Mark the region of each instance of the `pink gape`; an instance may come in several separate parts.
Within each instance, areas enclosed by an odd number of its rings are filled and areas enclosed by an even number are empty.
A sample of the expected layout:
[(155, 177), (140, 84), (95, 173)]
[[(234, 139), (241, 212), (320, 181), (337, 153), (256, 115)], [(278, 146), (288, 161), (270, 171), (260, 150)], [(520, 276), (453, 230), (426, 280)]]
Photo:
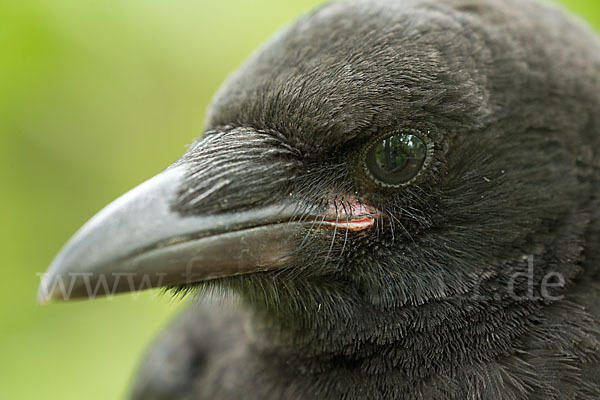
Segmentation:
[(338, 199), (330, 200), (329, 204), (323, 219), (317, 219), (323, 225), (335, 228), (346, 229), (350, 231), (359, 231), (367, 229), (373, 226), (381, 213), (375, 208), (363, 203), (359, 199), (348, 200), (342, 198)]

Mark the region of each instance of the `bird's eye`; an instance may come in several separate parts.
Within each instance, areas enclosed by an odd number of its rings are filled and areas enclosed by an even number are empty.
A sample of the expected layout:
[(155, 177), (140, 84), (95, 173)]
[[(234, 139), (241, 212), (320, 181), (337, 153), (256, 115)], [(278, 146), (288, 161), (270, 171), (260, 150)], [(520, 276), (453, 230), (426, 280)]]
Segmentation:
[(427, 156), (427, 148), (425, 142), (416, 135), (407, 133), (398, 133), (381, 138), (368, 149), (365, 154), (365, 163), (368, 172), (377, 183), (387, 186), (400, 187), (410, 182), (413, 178), (417, 176), (424, 164)]

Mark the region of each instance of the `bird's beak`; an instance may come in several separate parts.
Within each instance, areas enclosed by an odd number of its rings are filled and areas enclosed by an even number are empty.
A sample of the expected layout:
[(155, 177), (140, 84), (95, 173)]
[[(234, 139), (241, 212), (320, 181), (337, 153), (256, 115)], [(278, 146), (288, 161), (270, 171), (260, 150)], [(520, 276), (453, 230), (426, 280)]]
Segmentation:
[(53, 300), (66, 300), (74, 298), (87, 298), (159, 287), (182, 285), (222, 277), (280, 268), (286, 265), (292, 252), (298, 245), (299, 223), (292, 220), (299, 205), (283, 201), (266, 207), (204, 215), (181, 215), (170, 207), (186, 172), (186, 165), (179, 165), (168, 169), (135, 188), (104, 208), (78, 231), (55, 258), (43, 278), (38, 293), (38, 302), (43, 303)]

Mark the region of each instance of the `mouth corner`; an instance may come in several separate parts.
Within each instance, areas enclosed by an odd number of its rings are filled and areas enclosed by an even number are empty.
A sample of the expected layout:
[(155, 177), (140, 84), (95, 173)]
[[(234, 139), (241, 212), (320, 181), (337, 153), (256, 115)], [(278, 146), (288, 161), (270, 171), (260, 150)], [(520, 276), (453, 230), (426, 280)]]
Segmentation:
[(378, 219), (382, 216), (382, 212), (376, 208), (361, 201), (360, 199), (352, 197), (352, 201), (345, 197), (341, 197), (329, 201), (323, 217), (319, 220), (324, 227), (328, 227), (336, 229), (344, 229), (355, 232), (366, 230), (376, 225)]

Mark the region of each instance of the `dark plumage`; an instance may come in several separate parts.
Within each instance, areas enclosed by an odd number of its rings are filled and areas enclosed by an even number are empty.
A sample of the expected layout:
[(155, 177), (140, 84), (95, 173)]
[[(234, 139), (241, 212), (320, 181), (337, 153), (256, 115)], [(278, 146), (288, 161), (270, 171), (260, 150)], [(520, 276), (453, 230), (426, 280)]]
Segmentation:
[[(599, 219), (600, 45), (588, 28), (552, 7), (525, 0), (388, 0), (330, 3), (305, 16), (275, 36), (226, 81), (210, 107), (205, 134), (165, 174), (159, 195), (139, 197), (169, 204), (145, 221), (130, 222), (125, 200), (95, 220), (120, 221), (116, 233), (153, 222), (170, 232), (142, 244), (131, 234), (132, 249), (114, 256), (112, 267), (89, 267), (94, 272), (120, 271), (122, 257), (146, 257), (146, 253), (172, 251), (160, 263), (165, 272), (199, 270), (199, 276), (185, 282), (171, 274), (161, 284), (222, 299), (191, 305), (151, 348), (132, 396), (137, 399), (600, 399), (600, 223)], [(376, 182), (364, 164), (366, 151), (387, 136), (412, 133), (426, 144), (427, 157), (417, 176), (405, 185), (393, 188)], [(57, 274), (76, 270), (74, 262), (90, 252), (79, 242), (95, 242), (94, 251), (118, 246), (89, 226), (77, 235), (51, 268)], [(101, 250), (83, 265), (108, 265)], [(150, 272), (143, 259), (138, 271)]]

